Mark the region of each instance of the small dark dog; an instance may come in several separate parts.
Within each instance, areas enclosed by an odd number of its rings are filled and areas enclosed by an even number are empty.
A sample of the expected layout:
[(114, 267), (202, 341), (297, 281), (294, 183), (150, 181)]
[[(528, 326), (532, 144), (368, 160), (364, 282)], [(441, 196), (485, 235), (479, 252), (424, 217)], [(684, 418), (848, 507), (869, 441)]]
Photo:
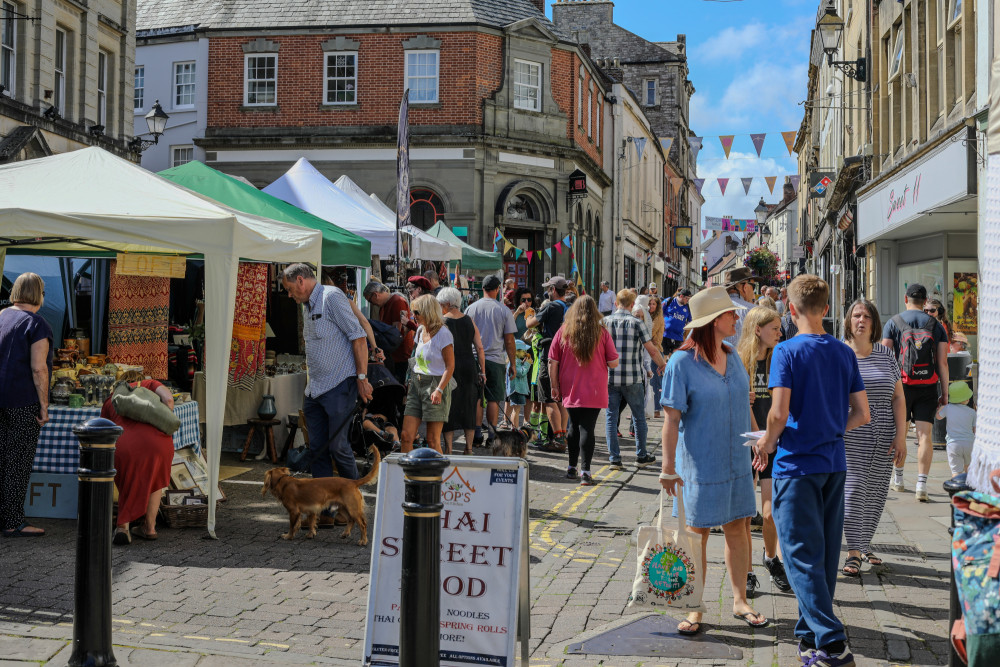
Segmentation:
[(491, 455), (501, 457), (515, 457), (526, 458), (527, 449), (527, 445), (531, 437), (531, 433), (527, 428), (509, 429), (496, 429), (491, 425), (489, 429), (492, 441)]

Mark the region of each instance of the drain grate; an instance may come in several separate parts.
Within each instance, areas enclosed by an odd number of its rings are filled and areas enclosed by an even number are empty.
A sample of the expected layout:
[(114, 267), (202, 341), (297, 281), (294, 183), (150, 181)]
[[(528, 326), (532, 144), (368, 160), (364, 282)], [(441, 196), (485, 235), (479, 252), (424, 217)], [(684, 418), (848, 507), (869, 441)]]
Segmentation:
[(882, 553), (911, 556), (922, 557), (923, 555), (919, 549), (910, 545), (896, 544), (872, 544), (872, 550), (876, 553)]

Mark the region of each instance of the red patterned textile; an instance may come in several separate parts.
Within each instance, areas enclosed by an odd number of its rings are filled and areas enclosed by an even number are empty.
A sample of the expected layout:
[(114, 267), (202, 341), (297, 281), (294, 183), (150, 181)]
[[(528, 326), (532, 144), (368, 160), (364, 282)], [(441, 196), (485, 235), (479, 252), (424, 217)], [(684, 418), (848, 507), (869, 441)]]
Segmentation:
[(229, 374), (229, 385), (250, 391), (257, 379), (264, 376), (266, 306), (268, 290), (268, 264), (240, 262), (238, 270), (237, 289)]
[(167, 379), (167, 328), (169, 316), (170, 278), (122, 275), (117, 274), (116, 261), (111, 261), (109, 288), (109, 323), (108, 352), (109, 360), (117, 364), (142, 365), (145, 373), (155, 379)]

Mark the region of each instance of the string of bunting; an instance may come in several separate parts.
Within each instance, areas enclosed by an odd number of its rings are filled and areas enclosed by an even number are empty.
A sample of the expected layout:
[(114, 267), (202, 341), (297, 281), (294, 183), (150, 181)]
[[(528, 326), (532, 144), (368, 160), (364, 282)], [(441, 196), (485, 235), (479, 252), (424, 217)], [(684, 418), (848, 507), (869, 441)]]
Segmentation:
[[(734, 143), (735, 137), (744, 135), (730, 134), (726, 135), (716, 135), (719, 140), (726, 157), (728, 160)], [(759, 159), (761, 156), (767, 133), (751, 133), (749, 136)], [(789, 155), (792, 157), (797, 130), (780, 132)], [(705, 136), (693, 136), (688, 138), (689, 145), (696, 157), (704, 145)], [(660, 142), (665, 151), (669, 151), (675, 138), (661, 138)]]
[[(775, 185), (779, 176), (770, 176), (758, 177), (753, 176), (749, 177), (740, 177), (740, 181), (746, 195), (748, 195), (755, 178), (763, 178), (767, 185), (770, 193), (773, 194)], [(723, 196), (725, 196), (730, 178), (717, 178), (712, 180), (716, 181)], [(797, 192), (800, 179), (800, 175), (785, 175), (789, 180)], [(700, 194), (701, 194), (707, 179), (691, 179)], [(674, 186), (675, 194), (680, 182), (684, 179), (678, 179), (678, 184)]]
[(535, 258), (540, 256), (543, 251), (550, 260), (553, 256), (553, 250), (562, 255), (564, 248), (568, 250), (575, 263), (575, 255), (572, 251), (572, 237), (568, 234), (561, 240), (549, 247), (543, 249), (527, 250), (518, 247), (504, 236), (500, 230), (496, 230), (493, 242), (493, 251), (498, 252), (502, 249), (504, 255), (510, 252), (514, 253), (515, 259), (520, 259), (524, 256), (529, 263)]

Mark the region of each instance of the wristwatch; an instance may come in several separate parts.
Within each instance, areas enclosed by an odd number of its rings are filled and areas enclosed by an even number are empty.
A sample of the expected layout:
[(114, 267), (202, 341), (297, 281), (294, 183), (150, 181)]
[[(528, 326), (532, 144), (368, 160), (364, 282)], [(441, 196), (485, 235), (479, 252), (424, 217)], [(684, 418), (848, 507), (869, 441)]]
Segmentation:
[(365, 380), (367, 379), (367, 375), (365, 374), (359, 374), (356, 376), (358, 380)]

